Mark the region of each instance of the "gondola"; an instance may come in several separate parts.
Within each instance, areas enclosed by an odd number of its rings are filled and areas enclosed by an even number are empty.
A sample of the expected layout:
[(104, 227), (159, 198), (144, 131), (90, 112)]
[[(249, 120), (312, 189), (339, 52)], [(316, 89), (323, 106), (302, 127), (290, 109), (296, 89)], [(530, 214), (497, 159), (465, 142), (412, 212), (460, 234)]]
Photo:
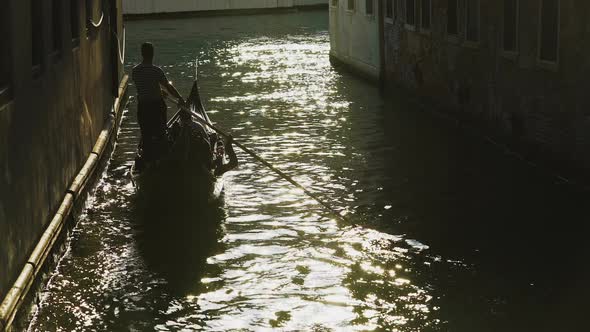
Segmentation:
[[(316, 194), (270, 163), (255, 152), (234, 139), (224, 131), (212, 124), (201, 101), (197, 82), (195, 79), (186, 107), (182, 107), (168, 122), (168, 130), (170, 138), (170, 143), (162, 157), (148, 162), (141, 157), (141, 148), (139, 148), (138, 155), (131, 169), (132, 182), (139, 191), (152, 199), (143, 200), (148, 207), (169, 206), (168, 202), (175, 201), (177, 206), (184, 206), (189, 205), (197, 208), (194, 203), (216, 201), (221, 195), (223, 187), (223, 173), (237, 166), (238, 162), (233, 149), (228, 149), (231, 153), (232, 159), (226, 154), (224, 142), (218, 134), (228, 138), (231, 143), (259, 162), (318, 202), (336, 218), (348, 224), (353, 224), (345, 215), (336, 210)], [(213, 164), (221, 175), (216, 177)], [(224, 164), (227, 158), (231, 159), (227, 165)]]
[(200, 202), (209, 202), (220, 197), (223, 187), (223, 176), (215, 177), (212, 167), (215, 158), (226, 158), (223, 139), (202, 122), (211, 123), (200, 97), (197, 83), (195, 80), (185, 107), (179, 108), (175, 115), (167, 122), (168, 137), (157, 158), (146, 159), (143, 154), (141, 144), (138, 148), (138, 152), (130, 172), (133, 184), (137, 191), (143, 196), (147, 196), (148, 205), (154, 202), (164, 203), (168, 200), (186, 199), (191, 205)]

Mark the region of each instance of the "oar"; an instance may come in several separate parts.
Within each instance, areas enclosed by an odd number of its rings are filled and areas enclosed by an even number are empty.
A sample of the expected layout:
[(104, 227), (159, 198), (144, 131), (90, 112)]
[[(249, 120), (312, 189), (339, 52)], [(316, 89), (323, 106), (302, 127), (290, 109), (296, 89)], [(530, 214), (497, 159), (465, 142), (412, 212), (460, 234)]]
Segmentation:
[[(347, 218), (339, 213), (314, 193), (312, 192), (279, 169), (270, 163), (253, 151), (232, 137), (232, 143), (273, 171), (281, 177), (301, 190), (320, 204), (340, 220), (348, 224), (355, 225)], [(203, 120), (201, 115), (188, 109), (184, 106), (180, 105), (175, 101), (169, 97), (165, 97), (170, 101), (175, 104), (180, 108), (190, 113), (201, 123), (207, 126), (223, 136), (228, 137), (231, 136), (214, 125), (208, 122)]]

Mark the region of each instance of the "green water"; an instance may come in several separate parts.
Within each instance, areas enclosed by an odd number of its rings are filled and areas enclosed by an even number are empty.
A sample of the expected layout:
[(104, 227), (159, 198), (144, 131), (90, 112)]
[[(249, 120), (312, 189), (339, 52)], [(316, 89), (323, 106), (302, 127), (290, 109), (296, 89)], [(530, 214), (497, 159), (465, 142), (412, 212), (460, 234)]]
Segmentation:
[[(139, 207), (136, 193), (127, 175), (139, 136), (133, 97), (126, 113), (114, 157), (70, 239), (68, 249), (43, 292), (30, 327), (30, 331), (142, 331), (147, 330), (272, 331), (584, 331), (588, 293), (587, 196), (551, 178), (422, 111), (400, 91), (390, 90), (383, 96), (375, 86), (334, 68), (329, 61), (328, 13), (320, 11), (279, 15), (223, 17), (127, 22), (127, 69), (137, 61), (139, 44), (147, 39), (156, 45), (156, 60), (183, 94), (187, 95), (195, 74), (194, 60), (198, 58), (201, 91), (212, 120), (341, 211), (346, 211), (357, 227), (336, 222), (320, 205), (241, 152), (239, 167), (224, 178), (225, 190), (221, 200), (211, 206), (196, 206), (185, 196), (180, 207), (161, 206)], [(173, 188), (165, 195), (174, 198)]]

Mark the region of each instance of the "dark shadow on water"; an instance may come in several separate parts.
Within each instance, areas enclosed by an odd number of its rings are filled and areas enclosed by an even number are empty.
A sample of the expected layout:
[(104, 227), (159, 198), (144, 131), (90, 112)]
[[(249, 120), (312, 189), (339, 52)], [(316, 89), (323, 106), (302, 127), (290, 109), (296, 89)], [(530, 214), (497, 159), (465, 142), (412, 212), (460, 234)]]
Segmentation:
[(138, 194), (136, 207), (138, 216), (136, 225), (138, 249), (144, 258), (148, 268), (167, 281), (169, 291), (174, 294), (183, 295), (197, 292), (209, 257), (221, 249), (221, 240), (223, 232), (222, 225), (226, 216), (223, 207), (223, 196), (208, 202), (187, 195), (163, 194), (157, 201), (144, 195)]
[[(389, 152), (372, 154), (355, 175), (364, 191), (356, 194), (355, 215), (365, 226), (392, 234), (403, 234), (429, 246), (428, 251), (391, 262), (380, 262), (386, 271), (400, 263), (410, 271), (407, 276), (414, 284), (428, 290), (432, 298), (428, 305), (438, 310), (416, 316), (401, 303), (389, 316), (400, 315), (410, 319), (404, 326), (417, 331), (581, 331), (586, 324), (585, 313), (590, 292), (590, 267), (585, 262), (590, 254), (587, 235), (590, 230), (587, 222), (589, 194), (579, 188), (560, 181), (540, 168), (535, 168), (450, 121), (438, 117), (437, 113), (420, 109), (415, 100), (406, 96), (403, 91), (389, 91), (380, 105), (366, 88), (336, 85), (342, 94), (350, 96), (362, 106), (352, 105), (352, 132), (358, 136), (351, 138), (353, 146), (370, 146), (372, 151), (383, 150)], [(413, 289), (366, 286), (367, 276), (361, 269), (352, 270), (346, 281), (355, 297), (364, 299), (368, 291), (393, 303)], [(369, 105), (370, 113), (361, 109), (363, 105)], [(379, 323), (386, 330), (390, 327), (385, 323)], [(427, 327), (436, 318), (438, 323)], [(433, 261), (428, 256), (442, 259)]]

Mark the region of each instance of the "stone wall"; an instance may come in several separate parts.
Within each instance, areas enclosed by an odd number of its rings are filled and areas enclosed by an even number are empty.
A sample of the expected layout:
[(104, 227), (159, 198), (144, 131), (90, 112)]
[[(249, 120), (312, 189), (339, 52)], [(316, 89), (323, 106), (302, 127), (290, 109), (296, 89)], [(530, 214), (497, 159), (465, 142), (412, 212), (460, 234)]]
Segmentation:
[[(32, 20), (31, 1), (5, 0), (2, 5), (9, 22), (7, 44), (0, 50), (8, 55), (1, 65), (10, 67), (9, 84), (11, 92), (0, 99), (0, 168), (0, 300), (12, 284), (49, 220), (56, 211), (70, 183), (86, 160), (112, 108), (116, 89), (114, 85), (122, 76), (123, 68), (118, 59), (117, 40), (113, 36), (122, 32), (121, 0), (110, 0), (81, 2), (76, 16), (79, 21), (79, 39), (73, 40), (69, 1), (60, 1), (58, 20), (63, 23), (54, 28), (54, 18), (51, 1), (36, 1), (40, 6), (41, 20)], [(37, 70), (32, 68), (32, 38), (33, 28), (40, 33), (41, 65)], [(93, 27), (88, 20), (98, 23), (104, 12), (104, 17), (99, 27)], [(55, 47), (54, 36), (58, 36), (60, 47)]]
[(328, 0), (124, 0), (124, 14), (129, 15), (136, 15), (166, 13), (194, 12), (207, 11), (225, 11), (254, 9), (286, 8), (323, 5), (327, 5)]
[[(435, 102), (442, 108), (451, 111), (460, 119), (474, 123), (515, 145), (555, 162), (565, 162), (583, 170), (590, 168), (590, 104), (585, 96), (589, 86), (590, 54), (590, 2), (583, 0), (560, 0), (558, 32), (559, 38), (558, 59), (554, 64), (539, 60), (541, 0), (520, 0), (516, 50), (512, 52), (504, 51), (504, 1), (480, 0), (479, 37), (476, 42), (467, 41), (465, 29), (467, 17), (466, 1), (458, 1), (459, 33), (455, 36), (448, 35), (447, 26), (449, 18), (447, 5), (448, 1), (432, 0), (432, 24), (430, 29), (421, 29), (418, 15), (416, 28), (406, 25), (406, 1), (396, 1), (395, 19), (384, 23), (384, 69), (387, 82), (402, 85)], [(422, 1), (416, 0), (416, 13), (420, 16)]]
[(332, 58), (346, 65), (351, 69), (363, 75), (373, 79), (378, 79), (380, 74), (380, 48), (379, 25), (379, 10), (377, 1), (373, 1), (373, 14), (367, 14), (366, 1), (362, 1), (356, 0), (354, 10), (348, 10), (348, 0), (331, 1), (330, 8), (330, 16), (329, 20), (330, 28), (330, 54)]

